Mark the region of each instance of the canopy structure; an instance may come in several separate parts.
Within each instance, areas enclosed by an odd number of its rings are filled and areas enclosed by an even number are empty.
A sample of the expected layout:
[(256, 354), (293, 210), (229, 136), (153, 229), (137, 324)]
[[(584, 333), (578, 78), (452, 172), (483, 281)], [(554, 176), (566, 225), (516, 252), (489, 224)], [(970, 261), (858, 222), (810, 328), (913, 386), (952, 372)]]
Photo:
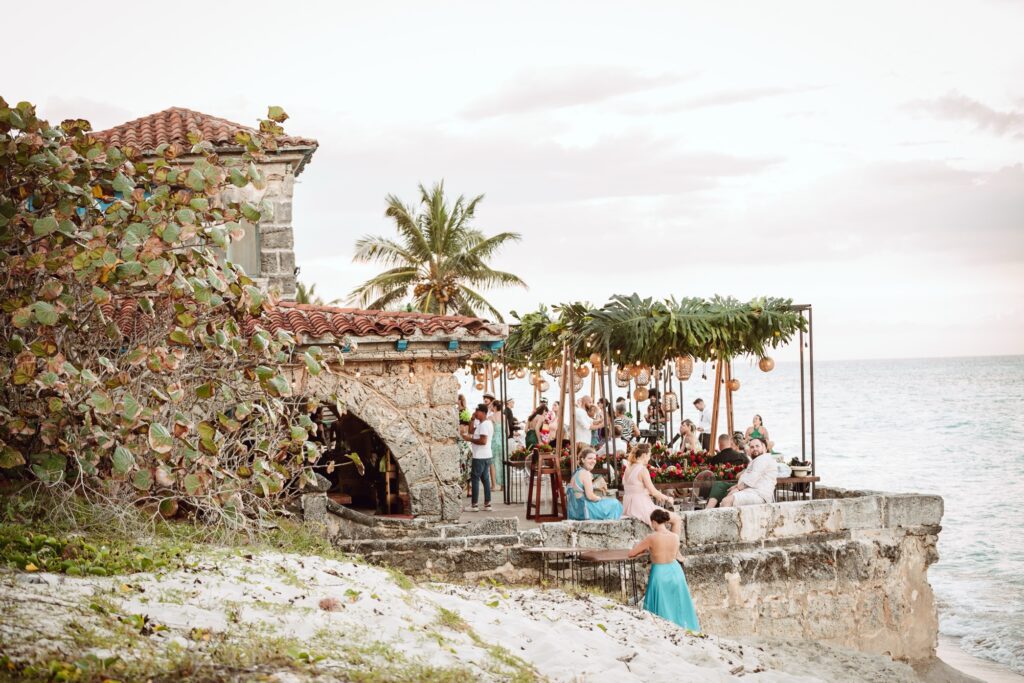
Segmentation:
[[(599, 385), (601, 395), (611, 397), (613, 380), (620, 388), (635, 383), (637, 404), (646, 398), (648, 385), (673, 393), (673, 379), (677, 379), (681, 400), (682, 382), (691, 375), (694, 359), (713, 363), (716, 369), (711, 434), (717, 433), (722, 395), (724, 394), (729, 432), (733, 431), (732, 392), (738, 383), (731, 375), (731, 360), (748, 354), (759, 358), (762, 370), (770, 370), (774, 363), (766, 353), (799, 338), (801, 365), (801, 416), (806, 427), (804, 367), (805, 333), (810, 344), (811, 307), (807, 305), (794, 305), (791, 299), (760, 297), (744, 303), (731, 297), (667, 299), (659, 300), (632, 295), (616, 295), (600, 308), (579, 302), (561, 304), (522, 315), (512, 312), (519, 322), (511, 327), (508, 341), (501, 355), (502, 375), (511, 370), (521, 377), (530, 372), (532, 385), (542, 386), (541, 369), (560, 379), (561, 411), (566, 410), (565, 394), (575, 395), (587, 374), (591, 379), (591, 395)], [(810, 351), (811, 459), (813, 468), (813, 354)], [(806, 428), (802, 448), (806, 460)], [(574, 442), (572, 426), (568, 437)], [(574, 422), (570, 408), (569, 423)]]

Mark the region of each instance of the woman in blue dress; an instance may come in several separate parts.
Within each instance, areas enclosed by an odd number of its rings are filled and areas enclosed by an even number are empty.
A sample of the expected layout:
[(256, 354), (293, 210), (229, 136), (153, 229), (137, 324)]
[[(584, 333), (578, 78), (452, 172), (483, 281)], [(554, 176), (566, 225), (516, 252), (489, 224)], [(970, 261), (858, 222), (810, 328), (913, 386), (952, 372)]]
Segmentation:
[(677, 560), (679, 549), (679, 519), (672, 520), (668, 512), (659, 508), (650, 513), (653, 532), (631, 549), (629, 557), (636, 557), (650, 551), (652, 564), (644, 599), (644, 609), (676, 624), (692, 632), (700, 632), (699, 622), (681, 565)]
[(620, 502), (614, 498), (603, 498), (594, 492), (592, 471), (596, 464), (597, 455), (593, 448), (585, 448), (580, 455), (580, 467), (573, 475), (569, 484), (566, 488), (568, 515), (569, 520), (616, 520), (621, 517), (623, 508)]

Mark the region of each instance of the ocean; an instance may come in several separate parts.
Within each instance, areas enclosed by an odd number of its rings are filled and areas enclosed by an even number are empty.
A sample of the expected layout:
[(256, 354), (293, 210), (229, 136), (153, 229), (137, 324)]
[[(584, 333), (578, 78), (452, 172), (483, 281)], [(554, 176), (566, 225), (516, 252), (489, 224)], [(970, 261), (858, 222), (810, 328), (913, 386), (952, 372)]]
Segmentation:
[[(815, 438), (817, 471), (824, 484), (847, 488), (940, 494), (946, 502), (938, 547), (940, 558), (928, 571), (939, 607), (940, 633), (956, 638), (968, 654), (998, 662), (1024, 675), (1024, 356), (998, 357), (815, 362)], [(771, 373), (762, 373), (752, 361), (737, 360), (732, 367), (742, 386), (734, 395), (736, 429), (746, 429), (756, 412), (761, 415), (778, 452), (797, 455), (801, 452), (799, 363), (779, 361)], [(693, 377), (682, 385), (685, 416), (695, 418), (692, 400), (701, 396), (710, 402), (714, 382), (702, 378), (702, 364), (697, 364)], [(531, 407), (532, 389), (525, 379), (509, 382), (509, 396), (516, 399), (516, 416), (523, 420)], [(481, 393), (472, 388), (472, 379), (458, 373), (470, 405), (478, 401)], [(552, 380), (548, 400), (557, 399), (557, 384)], [(616, 388), (616, 398), (626, 391)], [(589, 391), (589, 377), (582, 391)]]

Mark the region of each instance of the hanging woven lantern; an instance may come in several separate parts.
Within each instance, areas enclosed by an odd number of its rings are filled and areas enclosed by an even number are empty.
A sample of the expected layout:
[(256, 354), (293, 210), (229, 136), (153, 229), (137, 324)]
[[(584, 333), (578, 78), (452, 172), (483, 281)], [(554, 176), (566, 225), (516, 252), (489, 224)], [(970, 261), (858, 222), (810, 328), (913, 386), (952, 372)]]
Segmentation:
[(477, 382), (475, 385), (476, 390), (483, 390), (485, 385), (481, 382)]
[(728, 381), (727, 385), (730, 391), (735, 392), (740, 389), (740, 380), (733, 378)]
[(486, 376), (484, 372), (478, 372), (475, 376), (475, 380), (479, 383), (481, 383), (485, 380)]
[(651, 370), (646, 366), (641, 366), (639, 372), (634, 376), (637, 386), (643, 387), (650, 383), (651, 379)]
[(628, 371), (632, 378), (636, 378), (641, 371), (642, 367), (638, 362), (628, 366)]
[(616, 373), (615, 379), (617, 387), (624, 388), (630, 386), (631, 376), (627, 369), (620, 368)]
[(775, 361), (770, 357), (766, 357), (761, 358), (758, 363), (758, 367), (764, 372), (769, 372), (773, 370), (775, 366)]
[(590, 355), (590, 363), (596, 368), (602, 364), (602, 358), (600, 353), (595, 352)]
[(691, 376), (693, 371), (694, 363), (692, 356), (688, 355), (680, 356), (675, 359), (675, 366), (676, 374), (679, 380), (684, 381), (688, 380)]
[(554, 377), (559, 377), (562, 373), (562, 363), (560, 358), (558, 359), (553, 359), (549, 361), (546, 368), (548, 373)]
[(539, 391), (542, 393), (549, 391), (550, 386), (549, 382), (545, 380), (541, 380), (539, 384)]
[(679, 407), (679, 403), (677, 395), (674, 392), (670, 391), (665, 394), (662, 402), (665, 410), (669, 412), (675, 412)]
[(634, 399), (638, 402), (642, 402), (647, 400), (649, 396), (649, 390), (645, 387), (638, 387), (634, 392)]
[(523, 368), (519, 368), (516, 372), (515, 374), (516, 378), (521, 379), (525, 378), (527, 373), (525, 369)]
[(574, 393), (578, 393), (582, 388), (584, 383), (583, 378), (576, 376), (578, 377), (574, 377), (573, 388)]
[(590, 370), (588, 366), (584, 365), (576, 369), (575, 373), (578, 378), (584, 378), (589, 376)]

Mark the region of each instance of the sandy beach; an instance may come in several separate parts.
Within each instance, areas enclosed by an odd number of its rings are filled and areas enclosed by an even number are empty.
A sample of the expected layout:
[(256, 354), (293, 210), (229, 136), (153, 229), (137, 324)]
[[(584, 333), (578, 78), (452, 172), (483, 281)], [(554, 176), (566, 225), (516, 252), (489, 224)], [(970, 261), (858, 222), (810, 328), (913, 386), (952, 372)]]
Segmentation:
[[(8, 607), (0, 621), (0, 633), (7, 655), (17, 661), (86, 656), (136, 658), (151, 667), (172, 665), (187, 653), (191, 663), (271, 675), (278, 681), (329, 679), (345, 671), (364, 670), (399, 679), (413, 672), (462, 672), (474, 680), (699, 681), (744, 679), (762, 681), (919, 681), (910, 666), (879, 657), (811, 643), (776, 643), (692, 635), (650, 614), (595, 594), (488, 585), (414, 584), (405, 577), (365, 564), (270, 553), (246, 555), (225, 551), (198, 558), (186, 568), (159, 575), (145, 574), (108, 578), (6, 572), (0, 576), (0, 600)], [(281, 649), (294, 659), (288, 664), (222, 662), (231, 642), (256, 650)], [(124, 638), (124, 624), (143, 625), (114, 647), (111, 637)], [(1010, 681), (1021, 677), (998, 678), (988, 674), (981, 680)], [(940, 680), (966, 680), (954, 675)]]
[(940, 636), (937, 651), (938, 657), (949, 666), (989, 683), (1024, 683), (1024, 677), (997, 663), (972, 656), (960, 649), (959, 639), (944, 636)]

